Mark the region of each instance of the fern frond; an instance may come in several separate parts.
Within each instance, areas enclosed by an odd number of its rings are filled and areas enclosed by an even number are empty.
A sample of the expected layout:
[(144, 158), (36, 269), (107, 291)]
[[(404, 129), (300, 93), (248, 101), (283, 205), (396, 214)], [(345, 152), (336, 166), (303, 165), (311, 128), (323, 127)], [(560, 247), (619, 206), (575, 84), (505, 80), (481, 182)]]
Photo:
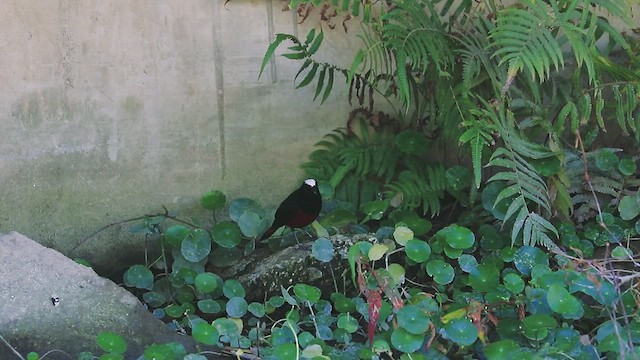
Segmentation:
[(422, 215), (429, 213), (433, 216), (438, 215), (441, 209), (441, 201), (447, 188), (446, 169), (441, 165), (435, 166), (426, 166), (426, 170), (415, 169), (401, 172), (396, 180), (391, 182), (386, 185), (385, 197), (390, 198), (399, 196), (403, 199), (399, 209), (416, 209), (421, 207)]

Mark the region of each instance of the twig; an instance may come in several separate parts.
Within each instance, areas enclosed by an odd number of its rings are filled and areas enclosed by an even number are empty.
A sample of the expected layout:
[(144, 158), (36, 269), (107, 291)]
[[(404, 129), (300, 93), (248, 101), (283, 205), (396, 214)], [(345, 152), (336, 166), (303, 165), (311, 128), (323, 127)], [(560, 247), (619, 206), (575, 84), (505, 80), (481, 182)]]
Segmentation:
[(11, 345), (1, 334), (0, 337), (0, 341), (1, 341), (9, 348), (10, 348), (13, 353), (21, 359), (24, 360), (26, 359), (16, 350)]

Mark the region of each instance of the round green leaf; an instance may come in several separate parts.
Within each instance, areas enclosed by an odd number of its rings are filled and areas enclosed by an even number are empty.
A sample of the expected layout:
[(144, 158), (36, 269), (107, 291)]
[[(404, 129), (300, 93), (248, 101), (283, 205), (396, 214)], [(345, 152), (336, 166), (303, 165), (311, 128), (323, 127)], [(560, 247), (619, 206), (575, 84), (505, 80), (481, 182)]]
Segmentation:
[(343, 329), (350, 333), (354, 333), (355, 332), (359, 329), (358, 322), (354, 317), (347, 313), (345, 314), (340, 314), (338, 317), (338, 323), (337, 321), (338, 328)]
[(524, 290), (525, 284), (523, 279), (518, 275), (514, 273), (508, 273), (503, 278), (503, 282), (507, 290), (514, 294), (519, 294)]
[(214, 291), (217, 287), (218, 283), (218, 275), (209, 272), (205, 272), (197, 275), (195, 279), (195, 285), (198, 291), (205, 293), (210, 293)]
[(441, 260), (434, 260), (427, 263), (426, 270), (429, 275), (432, 276), (435, 282), (441, 285), (445, 285), (450, 283), (453, 281), (455, 273), (453, 267), (449, 264)]
[(27, 355), (26, 360), (39, 360), (39, 354), (36, 352), (29, 352)]
[(246, 294), (245, 290), (241, 284), (241, 283), (233, 279), (229, 279), (224, 282), (223, 291), (224, 296), (230, 299), (234, 297), (240, 297), (244, 298)]
[(295, 343), (283, 343), (285, 344), (280, 344), (274, 347), (272, 353), (277, 359), (284, 360), (297, 360), (297, 347)]
[(538, 314), (536, 315), (532, 315), (525, 317), (522, 321), (523, 328), (532, 331), (554, 328), (557, 326), (557, 321), (552, 317), (548, 315), (542, 314)]
[(551, 176), (557, 174), (560, 170), (562, 164), (560, 160), (557, 156), (548, 157), (539, 159), (526, 159), (541, 175), (546, 176)]
[(429, 145), (428, 139), (422, 134), (412, 129), (408, 129), (396, 135), (396, 145), (400, 151), (409, 154), (414, 154), (416, 155), (424, 153), (427, 149)]
[(133, 265), (124, 273), (123, 281), (126, 286), (138, 288), (143, 289), (152, 289), (154, 282), (154, 278), (153, 274), (146, 266), (142, 265)]
[(231, 338), (238, 338), (241, 334), (241, 322), (235, 322), (234, 320), (227, 318), (219, 318), (214, 320), (212, 324), (218, 331), (221, 336), (227, 336)]
[(185, 312), (185, 310), (182, 306), (174, 304), (168, 306), (164, 309), (166, 314), (166, 315), (174, 318), (178, 318), (183, 316)]
[(411, 229), (407, 228), (409, 227), (399, 226), (394, 231), (393, 235), (394, 239), (399, 245), (404, 246), (406, 245), (408, 241), (414, 238), (414, 233)]
[(247, 211), (251, 211), (264, 217), (264, 209), (255, 201), (251, 199), (243, 198), (239, 198), (231, 201), (229, 205), (229, 216), (233, 221), (238, 222), (240, 221), (240, 217)]
[(164, 236), (165, 240), (171, 245), (179, 249), (184, 238), (189, 234), (190, 230), (186, 227), (178, 224), (179, 225), (173, 225), (166, 229)]
[(391, 343), (394, 348), (405, 353), (409, 353), (419, 350), (423, 342), (424, 338), (424, 334), (413, 334), (407, 331), (403, 328), (399, 327), (400, 328), (395, 329), (391, 335)]
[(618, 207), (619, 212), (622, 219), (627, 221), (636, 218), (640, 213), (640, 207), (636, 199), (636, 196), (624, 196), (620, 201)]
[(630, 176), (636, 173), (636, 164), (634, 160), (630, 158), (624, 158), (626, 159), (621, 159), (618, 165), (618, 169), (620, 173), (626, 176)]
[(520, 347), (517, 342), (511, 339), (505, 339), (487, 345), (484, 349), (484, 353), (487, 359), (496, 360), (512, 360), (514, 355), (520, 351)]
[(460, 346), (470, 346), (477, 340), (478, 336), (478, 332), (477, 328), (473, 325), (469, 319), (465, 318), (458, 318), (452, 320), (443, 327), (441, 331), (444, 338), (448, 339), (454, 342)]
[(502, 200), (496, 204), (495, 201), (498, 195), (508, 184), (504, 181), (493, 181), (486, 185), (483, 191), (481, 196), (484, 209), (492, 213), (493, 216), (498, 220), (504, 220), (505, 215), (508, 208), (513, 201), (513, 197), (509, 197)]
[(371, 201), (361, 204), (361, 210), (368, 218), (376, 220), (380, 220), (388, 208), (390, 203), (386, 200), (375, 200)]
[(321, 293), (320, 289), (314, 286), (303, 284), (296, 284), (293, 288), (293, 292), (299, 299), (303, 301), (307, 301), (313, 304), (320, 300)]
[(172, 347), (171, 344), (153, 344), (145, 348), (144, 353), (144, 359), (172, 359), (183, 358), (186, 354), (184, 347), (180, 348)]
[(431, 249), (427, 242), (420, 240), (415, 239), (411, 239), (406, 243), (405, 248), (405, 252), (407, 257), (412, 260), (418, 263), (424, 262), (430, 257), (431, 253)]
[(397, 315), (398, 325), (407, 331), (412, 334), (420, 335), (425, 333), (429, 327), (430, 322), (430, 318), (428, 314), (422, 309), (417, 306), (413, 305), (407, 305), (398, 310)]
[(406, 271), (402, 265), (395, 263), (391, 263), (387, 268), (388, 271), (394, 281), (394, 285), (398, 285), (403, 284)]
[(242, 240), (242, 234), (239, 227), (236, 222), (228, 221), (224, 221), (218, 223), (213, 226), (212, 231), (213, 238), (216, 243), (222, 247), (227, 248), (232, 248), (239, 244)]
[(181, 243), (181, 255), (187, 260), (194, 263), (204, 259), (208, 256), (211, 251), (211, 239), (209, 233), (202, 229), (195, 229), (188, 234)]
[(329, 239), (325, 238), (320, 238), (313, 242), (312, 249), (312, 256), (316, 259), (322, 262), (328, 262), (332, 260), (334, 256), (334, 250), (333, 243)]
[(237, 223), (241, 232), (244, 236), (253, 238), (260, 234), (264, 229), (267, 225), (265, 220), (257, 213), (251, 210), (247, 210), (240, 216)]
[(248, 306), (248, 304), (244, 298), (240, 297), (233, 297), (227, 302), (226, 307), (226, 311), (229, 316), (236, 318), (240, 318), (246, 314)]
[(551, 309), (555, 312), (559, 313), (565, 317), (570, 318), (580, 318), (584, 311), (581, 304), (577, 298), (570, 294), (564, 286), (557, 284), (552, 284), (549, 288), (547, 294), (547, 301)]
[(381, 259), (389, 249), (386, 245), (382, 244), (372, 244), (374, 245), (369, 249), (367, 257), (368, 256), (369, 260), (374, 261)]
[(236, 247), (230, 248), (218, 247), (215, 251), (215, 256), (210, 256), (209, 260), (211, 264), (217, 267), (226, 267), (234, 264), (238, 262), (242, 258), (243, 254), (242, 250)]
[(527, 246), (523, 246), (515, 251), (513, 262), (516, 268), (520, 272), (525, 275), (529, 275), (531, 273), (531, 269), (536, 265), (546, 265), (548, 268), (549, 260), (546, 254), (541, 250), (535, 247)]
[(596, 166), (601, 170), (607, 172), (614, 170), (618, 164), (618, 158), (614, 152), (608, 149), (601, 149), (596, 155)]
[(123, 337), (113, 332), (100, 332), (97, 336), (96, 342), (100, 348), (106, 352), (116, 354), (125, 354), (127, 347), (127, 343)]
[(440, 230), (436, 234), (436, 236), (442, 236), (447, 244), (452, 248), (462, 250), (467, 249), (473, 246), (475, 242), (475, 236), (472, 231), (465, 227), (459, 226), (454, 224)]
[(198, 301), (197, 306), (203, 313), (211, 314), (215, 314), (221, 312), (222, 309), (220, 303), (212, 299), (204, 299)]
[(477, 291), (486, 292), (491, 291), (496, 289), (498, 285), (499, 276), (499, 272), (493, 265), (480, 264), (474, 272), (470, 273), (469, 277), (469, 281), (473, 289)]
[(263, 304), (256, 302), (252, 302), (252, 303), (248, 305), (248, 311), (253, 315), (258, 318), (265, 316), (265, 307)]
[(218, 341), (220, 336), (218, 330), (213, 326), (206, 322), (198, 322), (193, 325), (192, 331), (192, 336), (195, 341), (208, 345), (215, 345)]
[(206, 209), (215, 211), (223, 208), (226, 203), (226, 197), (224, 193), (220, 191), (216, 190), (212, 191), (206, 193), (201, 197), (200, 202), (202, 206)]
[(469, 254), (462, 254), (457, 258), (460, 268), (467, 273), (471, 273), (477, 270), (478, 264), (477, 259), (473, 256)]
[(428, 233), (432, 227), (432, 223), (425, 219), (417, 217), (412, 218), (402, 221), (406, 226), (412, 230), (415, 236), (421, 236)]
[(166, 297), (161, 293), (151, 291), (149, 292), (145, 292), (143, 295), (143, 301), (151, 307), (158, 307), (162, 306), (165, 302), (166, 301)]

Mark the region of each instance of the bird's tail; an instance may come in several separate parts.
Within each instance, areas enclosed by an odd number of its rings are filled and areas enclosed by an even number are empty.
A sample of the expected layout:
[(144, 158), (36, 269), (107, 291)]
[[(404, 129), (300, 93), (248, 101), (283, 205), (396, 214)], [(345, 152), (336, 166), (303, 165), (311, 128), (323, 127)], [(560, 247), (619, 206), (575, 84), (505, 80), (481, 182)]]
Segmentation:
[(270, 237), (278, 228), (273, 226), (269, 228), (260, 236), (259, 240), (261, 241), (266, 239)]

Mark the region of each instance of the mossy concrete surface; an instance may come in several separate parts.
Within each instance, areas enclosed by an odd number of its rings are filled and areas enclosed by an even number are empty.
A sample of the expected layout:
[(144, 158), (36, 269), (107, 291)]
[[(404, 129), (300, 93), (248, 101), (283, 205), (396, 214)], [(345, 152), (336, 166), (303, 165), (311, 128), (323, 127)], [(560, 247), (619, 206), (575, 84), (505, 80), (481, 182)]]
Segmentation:
[[(273, 206), (297, 186), (303, 175), (299, 167), (324, 133), (344, 124), (350, 107), (344, 98), (346, 89), (337, 78), (332, 95), (324, 106), (312, 101), (314, 86), (296, 91), (292, 80), (301, 64), (276, 55), (258, 81), (258, 72), (269, 41), (279, 32), (298, 34), (302, 37), (319, 22), (316, 14), (299, 25), (294, 11), (282, 11), (284, 2), (255, 0), (221, 1), (101, 1), (57, 0), (44, 2), (6, 2), (0, 5), (0, 43), (6, 51), (0, 61), (2, 88), (0, 94), (0, 232), (18, 231), (39, 242), (73, 256), (88, 258), (99, 268), (117, 267), (119, 255), (126, 252), (142, 261), (141, 240), (126, 233), (128, 226), (116, 227), (69, 253), (82, 239), (104, 225), (140, 215), (162, 211), (162, 204), (184, 217), (198, 213), (199, 195), (211, 189), (223, 189), (229, 198), (250, 197)], [(355, 22), (346, 38), (340, 27), (333, 31), (325, 29), (326, 50), (317, 58), (348, 66), (357, 43)]]

